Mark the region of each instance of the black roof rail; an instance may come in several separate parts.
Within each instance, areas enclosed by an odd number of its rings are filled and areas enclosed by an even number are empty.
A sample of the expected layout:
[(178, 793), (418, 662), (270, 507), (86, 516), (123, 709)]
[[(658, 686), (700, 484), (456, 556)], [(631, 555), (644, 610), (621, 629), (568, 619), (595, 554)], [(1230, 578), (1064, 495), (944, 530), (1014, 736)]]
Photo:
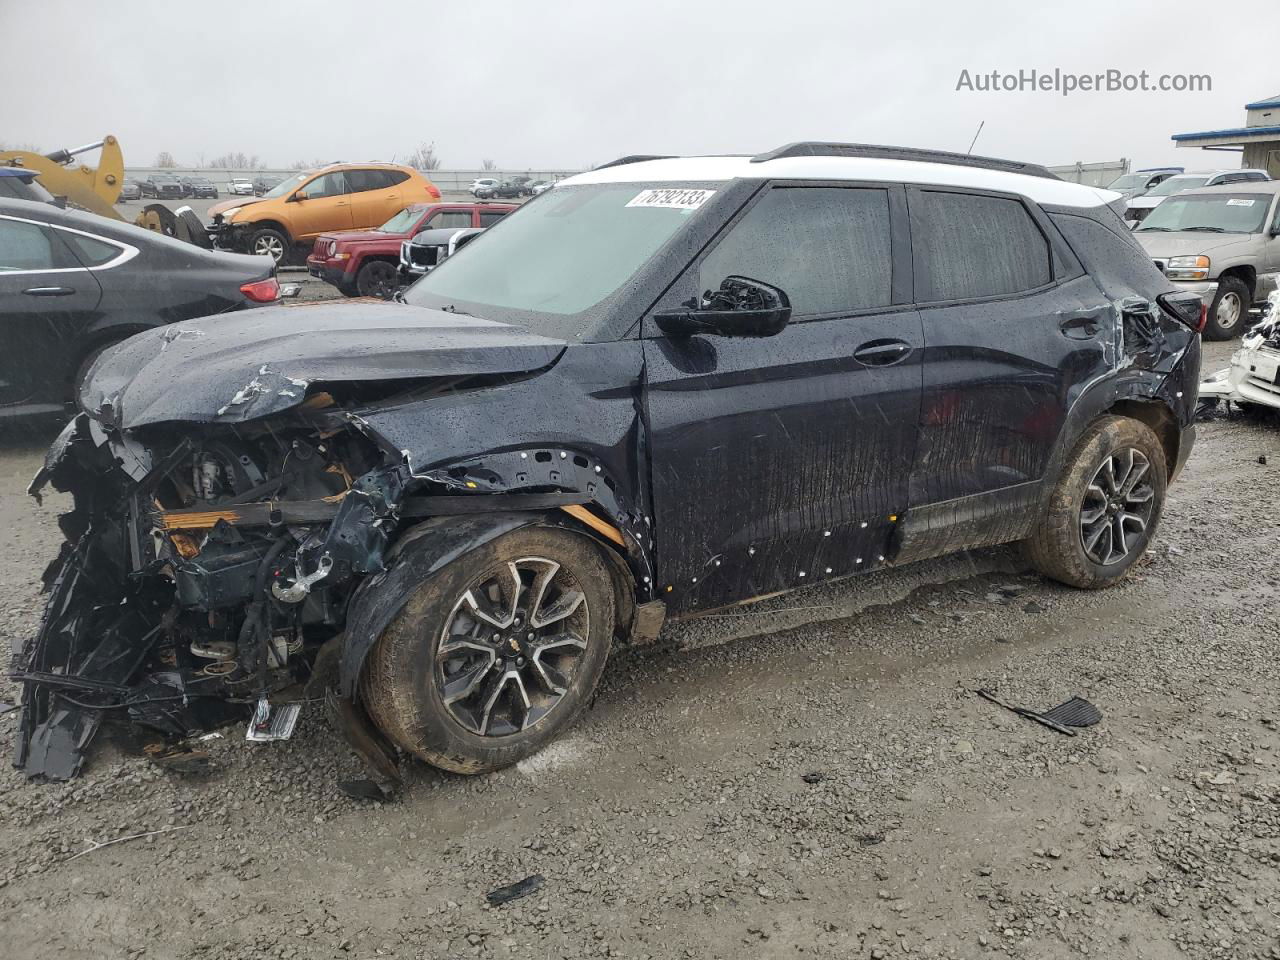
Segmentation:
[(592, 168), (594, 170), (599, 170), (611, 167), (654, 160), (667, 159), (672, 159), (674, 155), (628, 155)]
[(761, 163), (776, 159), (814, 156), (901, 160), (945, 164), (995, 170), (1051, 179), (1060, 179), (1044, 166), (981, 156), (925, 149), (863, 144), (816, 142), (794, 142), (752, 157), (751, 163)]

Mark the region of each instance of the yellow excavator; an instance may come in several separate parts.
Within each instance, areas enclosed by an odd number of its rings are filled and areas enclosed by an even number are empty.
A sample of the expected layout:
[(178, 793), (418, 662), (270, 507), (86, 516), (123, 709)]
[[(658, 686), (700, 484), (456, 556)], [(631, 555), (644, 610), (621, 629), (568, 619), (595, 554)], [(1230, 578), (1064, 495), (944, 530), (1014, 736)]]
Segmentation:
[[(115, 207), (124, 183), (124, 160), (117, 138), (108, 135), (100, 141), (44, 154), (20, 150), (0, 151), (0, 166), (17, 166), (34, 171), (40, 184), (56, 197), (65, 199), (67, 205), (121, 221), (127, 220)], [(202, 223), (194, 213), (176, 214), (163, 204), (148, 204), (134, 220), (136, 224), (207, 248), (211, 245)], [(100, 149), (98, 166), (94, 168), (74, 162), (75, 156)]]

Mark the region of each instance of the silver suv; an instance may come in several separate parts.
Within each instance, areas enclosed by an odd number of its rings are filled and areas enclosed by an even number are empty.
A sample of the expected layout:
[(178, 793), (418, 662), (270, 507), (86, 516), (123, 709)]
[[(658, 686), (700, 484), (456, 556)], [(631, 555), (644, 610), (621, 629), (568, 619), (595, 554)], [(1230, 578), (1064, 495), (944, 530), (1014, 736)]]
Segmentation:
[(1230, 339), (1243, 331), (1251, 304), (1264, 301), (1276, 288), (1280, 265), (1280, 181), (1267, 180), (1208, 187), (1170, 196), (1133, 230), (1136, 238), (1173, 285), (1199, 295), (1209, 311), (1203, 335), (1210, 339)]

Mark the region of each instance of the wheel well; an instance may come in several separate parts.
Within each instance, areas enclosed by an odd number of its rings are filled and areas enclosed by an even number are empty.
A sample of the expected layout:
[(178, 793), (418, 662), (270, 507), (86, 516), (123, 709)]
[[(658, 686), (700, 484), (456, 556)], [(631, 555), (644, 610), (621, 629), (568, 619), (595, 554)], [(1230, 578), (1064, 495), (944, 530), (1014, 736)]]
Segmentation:
[(367, 264), (375, 262), (383, 262), (394, 265), (398, 263), (397, 258), (387, 255), (375, 254), (363, 256), (360, 260), (356, 271), (363, 269)]
[(73, 390), (79, 385), (76, 381), (77, 375), (81, 366), (94, 351), (120, 342), (126, 339), (152, 328), (146, 325), (133, 325), (109, 327), (92, 336), (83, 348), (75, 356), (67, 372), (67, 386)]
[(1178, 459), (1181, 431), (1173, 412), (1164, 404), (1157, 401), (1121, 400), (1103, 413), (1128, 417), (1146, 424), (1160, 439), (1166, 458), (1166, 472), (1171, 474)]
[(277, 221), (271, 220), (264, 220), (260, 221), (255, 221), (247, 225), (250, 236), (255, 232), (262, 229), (272, 229), (282, 234), (290, 244), (294, 243), (291, 232), (282, 224)]
[(1254, 267), (1246, 265), (1240, 265), (1226, 269), (1220, 274), (1219, 279), (1235, 278), (1241, 280), (1248, 290), (1251, 301), (1256, 293), (1256, 271)]

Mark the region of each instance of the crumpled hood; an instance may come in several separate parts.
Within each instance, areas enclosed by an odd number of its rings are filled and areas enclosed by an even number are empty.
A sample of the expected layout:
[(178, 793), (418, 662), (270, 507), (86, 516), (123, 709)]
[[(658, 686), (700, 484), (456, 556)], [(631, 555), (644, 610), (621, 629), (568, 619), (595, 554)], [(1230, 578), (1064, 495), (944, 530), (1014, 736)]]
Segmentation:
[(1252, 246), (1257, 241), (1249, 234), (1222, 234), (1198, 231), (1178, 231), (1174, 232), (1144, 231), (1134, 231), (1135, 237), (1151, 257), (1158, 258), (1206, 255), (1211, 256), (1216, 251), (1219, 256), (1228, 255), (1234, 247), (1244, 248)]
[(311, 305), (273, 306), (182, 322), (142, 332), (101, 354), (80, 386), (79, 404), (92, 418), (124, 430), (158, 422), (239, 423), (278, 413), (303, 402), (309, 384), (523, 373), (550, 366), (566, 348), (564, 342), (531, 334), (511, 325), (404, 304), (335, 302)]
[(211, 219), (216, 215), (221, 214), (228, 210), (262, 202), (264, 198), (242, 194), (234, 196), (230, 199), (211, 205), (207, 210), (207, 216)]

